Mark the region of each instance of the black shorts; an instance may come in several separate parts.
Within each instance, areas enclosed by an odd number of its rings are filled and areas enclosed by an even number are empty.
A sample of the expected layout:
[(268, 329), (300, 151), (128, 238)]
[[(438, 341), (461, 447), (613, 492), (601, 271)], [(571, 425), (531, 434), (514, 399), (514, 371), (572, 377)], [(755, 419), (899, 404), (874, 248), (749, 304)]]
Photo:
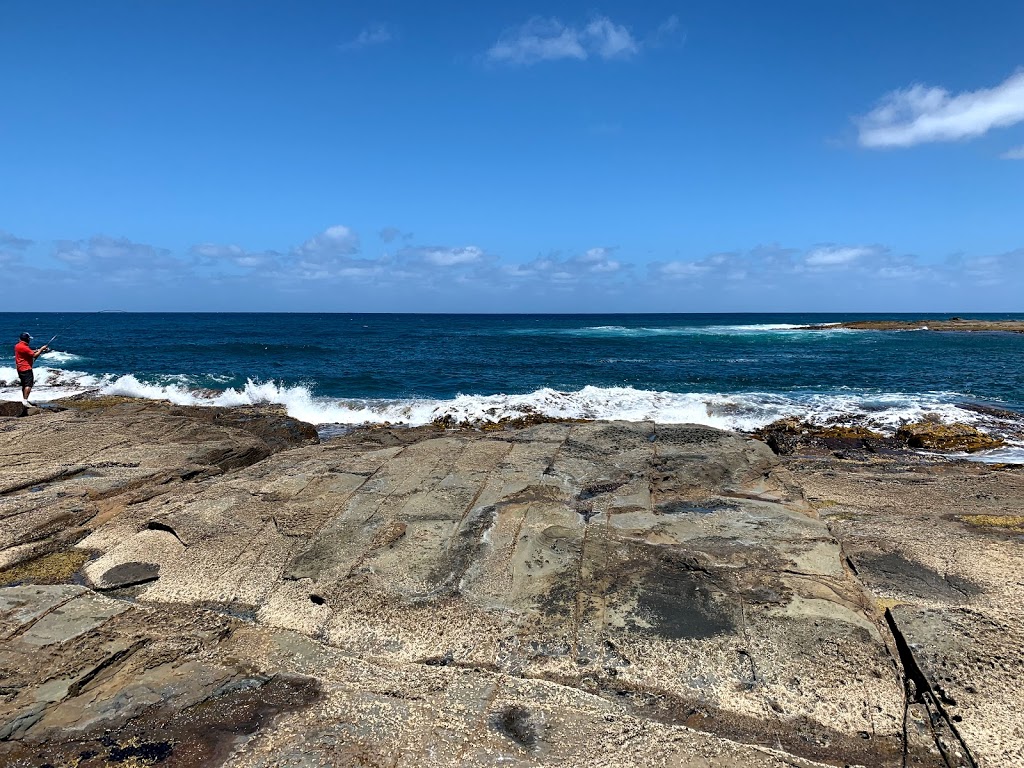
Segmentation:
[(28, 370), (20, 371), (18, 372), (22, 387), (32, 387), (34, 384), (34, 371), (30, 369)]

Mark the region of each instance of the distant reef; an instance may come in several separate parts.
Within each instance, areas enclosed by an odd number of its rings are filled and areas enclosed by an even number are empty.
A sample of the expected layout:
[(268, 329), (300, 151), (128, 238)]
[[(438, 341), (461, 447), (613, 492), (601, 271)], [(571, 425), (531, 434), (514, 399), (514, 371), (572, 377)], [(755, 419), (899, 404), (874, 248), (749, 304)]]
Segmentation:
[(837, 324), (814, 324), (803, 327), (799, 330), (833, 330), (837, 328), (844, 328), (858, 330), (905, 331), (914, 330), (925, 330), (945, 332), (957, 331), (962, 332), (968, 331), (973, 332), (1001, 332), (1024, 333), (1024, 321), (1016, 320), (983, 320), (954, 317), (946, 320), (925, 319), (905, 321), (885, 320), (869, 320), (845, 322)]

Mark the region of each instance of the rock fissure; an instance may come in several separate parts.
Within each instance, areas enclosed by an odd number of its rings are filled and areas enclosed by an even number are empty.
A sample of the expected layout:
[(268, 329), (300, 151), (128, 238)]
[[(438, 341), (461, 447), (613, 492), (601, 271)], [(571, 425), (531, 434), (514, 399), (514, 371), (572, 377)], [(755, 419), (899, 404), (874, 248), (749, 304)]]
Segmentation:
[[(959, 732), (953, 720), (942, 705), (942, 696), (936, 694), (936, 690), (922, 669), (890, 609), (886, 609), (884, 613), (885, 620), (900, 658), (902, 668), (908, 706), (912, 703), (923, 704), (931, 715), (932, 732), (936, 745), (949, 768), (979, 768), (970, 749)], [(955, 754), (943, 740), (939, 731), (935, 728), (936, 720), (941, 720), (943, 727), (953, 735), (959, 748), (963, 750), (961, 755)]]
[(29, 632), (36, 625), (58, 611), (78, 598), (81, 593), (75, 592), (56, 603), (24, 623), (18, 626), (3, 639), (8, 640), (14, 639)]
[(159, 531), (167, 533), (174, 537), (182, 546), (184, 549), (188, 547), (187, 543), (183, 541), (174, 528), (171, 526), (158, 520), (151, 520), (146, 523), (146, 530)]
[(71, 698), (81, 695), (92, 682), (103, 673), (107, 672), (121, 665), (150, 642), (148, 638), (143, 638), (105, 658), (83, 676), (70, 685), (65, 698)]
[(89, 470), (89, 466), (85, 465), (78, 465), (53, 472), (42, 476), (38, 476), (22, 481), (17, 481), (13, 484), (0, 487), (0, 496), (4, 496), (11, 495), (30, 488), (41, 487), (54, 482), (72, 478)]

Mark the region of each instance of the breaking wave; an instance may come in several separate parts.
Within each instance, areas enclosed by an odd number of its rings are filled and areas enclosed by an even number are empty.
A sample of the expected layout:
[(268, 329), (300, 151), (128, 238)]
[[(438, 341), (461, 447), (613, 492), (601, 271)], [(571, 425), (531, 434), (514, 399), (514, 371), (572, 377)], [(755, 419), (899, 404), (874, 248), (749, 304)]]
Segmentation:
[(574, 392), (544, 388), (524, 394), (460, 395), (446, 399), (416, 398), (388, 399), (317, 397), (307, 385), (286, 386), (275, 382), (247, 381), (244, 387), (219, 390), (197, 390), (180, 383), (161, 384), (142, 381), (128, 374), (99, 384), (100, 393), (163, 400), (183, 405), (236, 406), (273, 403), (285, 407), (290, 416), (314, 424), (402, 424), (416, 427), (442, 418), (457, 422), (482, 423), (538, 415), (559, 418), (638, 421), (647, 420), (663, 423), (697, 423), (749, 432), (783, 417), (795, 417), (818, 423), (860, 423), (888, 433), (905, 422), (929, 418), (983, 424), (989, 416), (960, 408), (956, 403), (967, 399), (954, 393), (903, 394), (899, 393), (686, 393), (640, 390), (629, 387), (585, 387)]
[(86, 358), (72, 353), (56, 350), (52, 350), (43, 354), (39, 359), (49, 364), (63, 365), (65, 364), (84, 361)]
[[(685, 393), (617, 387), (586, 386), (574, 392), (543, 388), (524, 394), (460, 395), (446, 399), (416, 398), (391, 399), (335, 398), (316, 396), (310, 386), (248, 380), (242, 388), (200, 389), (195, 378), (186, 375), (164, 376), (158, 381), (145, 381), (133, 376), (96, 375), (58, 368), (37, 367), (33, 401), (50, 401), (85, 392), (167, 401), (180, 405), (235, 407), (262, 404), (282, 405), (290, 416), (318, 426), (337, 425), (351, 426), (388, 424), (418, 426), (441, 420), (475, 424), (540, 415), (555, 418), (693, 423), (748, 432), (788, 416), (819, 424), (858, 424), (889, 434), (902, 424), (927, 418), (974, 424), (980, 428), (1004, 434), (1018, 433), (1024, 416), (1015, 421), (959, 406), (971, 399), (955, 392), (907, 393), (875, 393), (850, 391), (828, 393), (800, 392)], [(1024, 463), (1024, 443), (1012, 442), (1004, 449), (962, 456), (975, 461)], [(17, 373), (13, 367), (0, 367), (0, 399), (20, 399)]]
[[(47, 366), (38, 366), (34, 369), (35, 375), (35, 387), (32, 394), (33, 401), (50, 401), (77, 394), (89, 390), (94, 390), (111, 377), (107, 376), (98, 376), (78, 371), (70, 371), (59, 368), (51, 368)], [(12, 366), (0, 367), (0, 400), (20, 399), (20, 384), (17, 370)]]

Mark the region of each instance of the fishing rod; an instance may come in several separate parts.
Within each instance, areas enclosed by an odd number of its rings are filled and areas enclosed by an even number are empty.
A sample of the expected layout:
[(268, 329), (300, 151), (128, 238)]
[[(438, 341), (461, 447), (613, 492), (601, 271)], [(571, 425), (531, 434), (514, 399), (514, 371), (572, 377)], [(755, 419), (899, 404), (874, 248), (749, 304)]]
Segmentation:
[(125, 313), (125, 310), (118, 310), (101, 310), (83, 314), (73, 319), (67, 324), (47, 342), (45, 346), (49, 346), (55, 339), (62, 335), (71, 328), (76, 326), (85, 319), (95, 314), (108, 313)]

